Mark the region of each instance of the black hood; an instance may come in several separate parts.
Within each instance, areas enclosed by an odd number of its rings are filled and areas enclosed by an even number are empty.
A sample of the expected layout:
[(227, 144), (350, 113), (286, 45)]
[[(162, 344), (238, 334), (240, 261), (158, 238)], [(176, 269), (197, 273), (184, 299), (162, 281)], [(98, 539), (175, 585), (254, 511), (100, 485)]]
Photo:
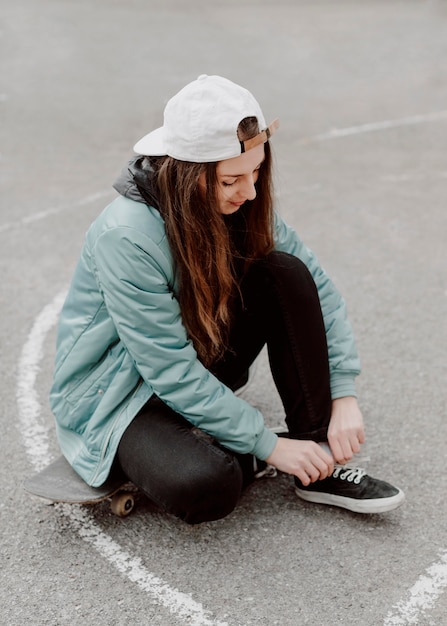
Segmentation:
[(122, 171), (120, 175), (112, 187), (121, 195), (138, 202), (142, 202), (159, 209), (158, 195), (156, 189), (152, 168), (146, 158), (138, 154), (130, 160), (128, 164)]

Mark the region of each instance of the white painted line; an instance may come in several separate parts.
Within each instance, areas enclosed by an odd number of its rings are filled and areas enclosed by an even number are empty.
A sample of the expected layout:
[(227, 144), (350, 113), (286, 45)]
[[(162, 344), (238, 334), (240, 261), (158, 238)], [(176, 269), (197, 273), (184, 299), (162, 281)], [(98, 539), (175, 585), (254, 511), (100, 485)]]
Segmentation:
[(51, 208), (25, 216), (16, 221), (10, 222), (0, 225), (0, 233), (9, 231), (35, 222), (63, 212), (87, 205), (97, 200), (103, 199), (108, 196), (112, 197), (113, 191), (109, 190), (88, 195), (75, 203), (58, 207)]
[(427, 568), (425, 574), (420, 576), (418, 580), (409, 591), (409, 599), (398, 603), (392, 608), (395, 610), (390, 612), (384, 621), (384, 626), (409, 626), (421, 623), (420, 620), (429, 609), (433, 608), (437, 600), (447, 586), (447, 551), (443, 551), (440, 555), (440, 560)]
[(410, 116), (398, 119), (375, 122), (344, 128), (336, 128), (326, 132), (302, 139), (299, 143), (304, 144), (316, 143), (318, 142), (365, 133), (390, 129), (403, 126), (415, 125), (419, 124), (447, 119), (447, 110), (440, 111), (419, 115)]
[(424, 171), (420, 172), (411, 172), (399, 174), (389, 174), (381, 176), (380, 180), (384, 182), (396, 183), (415, 182), (421, 182), (442, 180), (447, 179), (447, 172), (443, 171), (438, 172), (432, 171)]
[[(302, 139), (298, 142), (303, 145), (349, 136), (370, 132), (390, 129), (402, 126), (414, 125), (418, 124), (447, 119), (447, 110), (442, 110), (425, 114), (410, 116), (394, 120), (388, 120), (363, 124), (355, 126), (343, 128), (336, 128), (326, 132)], [(15, 222), (10, 222), (0, 225), (0, 233), (4, 232), (44, 219), (48, 217), (92, 202), (105, 197), (112, 193), (111, 190), (94, 193), (76, 203), (65, 206), (52, 208), (26, 216)]]
[[(26, 451), (35, 470), (39, 470), (50, 462), (47, 429), (39, 422), (41, 407), (35, 385), (43, 353), (43, 344), (46, 336), (56, 322), (65, 293), (58, 295), (38, 316), (22, 351), (18, 367), (17, 398), (20, 425)], [(226, 623), (210, 620), (201, 605), (183, 593), (171, 588), (145, 569), (138, 557), (133, 557), (97, 527), (91, 518), (81, 511), (80, 507), (64, 507), (64, 514), (84, 540), (94, 545), (98, 552), (131, 580), (153, 596), (172, 613), (189, 619), (188, 623), (194, 626), (227, 626)], [(432, 607), (447, 585), (447, 551), (441, 555), (441, 562), (434, 564), (426, 570), (427, 574), (421, 577), (410, 591), (410, 601), (396, 605), (396, 612), (385, 619), (384, 626), (404, 626), (418, 623), (418, 615)], [(365, 133), (447, 119), (447, 110), (431, 113), (337, 129), (302, 139), (300, 143), (306, 144)], [(90, 195), (75, 204), (51, 209), (27, 216), (17, 221), (0, 225), (0, 233), (10, 230), (89, 203), (109, 195), (109, 191)]]
[[(201, 604), (192, 599), (190, 595), (180, 592), (149, 572), (142, 563), (140, 558), (129, 553), (103, 531), (81, 507), (58, 504), (58, 508), (82, 539), (94, 547), (100, 555), (168, 611), (191, 626), (229, 626), (226, 622), (215, 621)], [(41, 407), (36, 386), (37, 377), (44, 352), (44, 342), (47, 335), (56, 323), (66, 292), (61, 292), (38, 315), (25, 343), (19, 360), (16, 391), (20, 430), (28, 457), (35, 471), (45, 467), (51, 460), (49, 452), (47, 428), (40, 422)]]
[[(442, 110), (425, 114), (410, 116), (394, 120), (388, 120), (368, 123), (351, 127), (341, 128), (334, 128), (329, 131), (302, 139), (298, 142), (303, 145), (344, 137), (370, 132), (390, 129), (402, 126), (414, 125), (419, 124), (447, 119), (447, 110)], [(110, 190), (92, 194), (74, 204), (52, 208), (26, 216), (14, 222), (10, 222), (0, 225), (0, 233), (8, 231), (46, 218), (77, 207), (85, 205), (108, 196), (113, 192)]]
[(102, 532), (87, 514), (81, 508), (67, 505), (59, 505), (71, 524), (83, 539), (94, 547), (104, 558), (129, 579), (144, 591), (154, 598), (157, 603), (163, 605), (172, 613), (186, 620), (187, 625), (198, 626), (227, 626), (226, 623), (213, 621), (199, 603), (195, 601), (188, 595), (170, 587), (159, 578), (153, 575), (141, 564), (141, 560), (121, 548), (118, 543)]
[(65, 291), (58, 294), (41, 312), (36, 319), (22, 350), (18, 365), (18, 372), (16, 388), (16, 395), (21, 433), (27, 454), (35, 471), (39, 471), (49, 463), (48, 435), (46, 427), (40, 423), (41, 407), (36, 386), (36, 382), (40, 367), (40, 363), (43, 357), (43, 346), (46, 336), (56, 322), (66, 294)]

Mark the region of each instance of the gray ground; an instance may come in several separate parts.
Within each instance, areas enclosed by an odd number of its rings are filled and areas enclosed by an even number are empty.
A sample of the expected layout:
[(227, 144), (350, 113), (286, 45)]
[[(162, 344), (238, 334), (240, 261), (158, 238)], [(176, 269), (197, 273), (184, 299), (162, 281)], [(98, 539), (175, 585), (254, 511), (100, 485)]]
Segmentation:
[[(9, 626), (34, 625), (128, 624), (262, 626), (417, 624), (435, 626), (446, 624), (447, 547), (445, 490), (447, 289), (446, 285), (447, 95), (447, 5), (446, 1), (260, 0), (163, 0), (96, 1), (74, 0), (1, 0), (0, 156), (1, 384), (2, 391), (0, 453), (2, 461), (0, 579), (1, 623)], [(68, 284), (87, 226), (113, 194), (110, 184), (130, 155), (133, 142), (160, 123), (165, 100), (200, 73), (220, 73), (252, 89), (269, 119), (280, 116), (282, 127), (274, 139), (280, 210), (317, 254), (346, 297), (364, 365), (358, 388), (367, 425), (369, 471), (399, 484), (407, 493), (406, 505), (390, 514), (367, 517), (296, 501), (288, 476), (258, 483), (244, 497), (238, 509), (224, 521), (192, 528), (157, 512), (141, 497), (136, 512), (123, 522), (110, 514), (105, 504), (90, 510), (48, 506), (25, 496), (19, 485), (38, 462), (45, 463), (57, 452), (47, 398), (53, 356), (55, 299)], [(281, 410), (263, 360), (246, 398), (262, 409), (270, 425), (281, 423)], [(330, 131), (349, 128), (349, 134)]]

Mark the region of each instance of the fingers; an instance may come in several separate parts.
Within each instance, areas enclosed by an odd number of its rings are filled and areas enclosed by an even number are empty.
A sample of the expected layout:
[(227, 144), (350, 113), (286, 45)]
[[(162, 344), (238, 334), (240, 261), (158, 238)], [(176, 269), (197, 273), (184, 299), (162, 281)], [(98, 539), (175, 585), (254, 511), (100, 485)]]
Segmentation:
[(344, 464), (351, 460), (355, 454), (359, 453), (361, 445), (365, 439), (363, 422), (363, 418), (355, 397), (346, 397), (333, 400), (332, 413), (328, 431), (328, 441), (333, 455), (337, 463)]
[(325, 471), (321, 472), (314, 466), (309, 465), (305, 467), (297, 469), (295, 472), (295, 476), (299, 478), (303, 485), (306, 486), (323, 478), (327, 477), (327, 473)]
[(304, 486), (307, 486), (313, 482), (307, 473), (303, 470), (298, 470), (295, 474), (295, 475), (301, 482)]
[(314, 466), (309, 465), (304, 468), (300, 468), (295, 471), (294, 475), (298, 477), (304, 486), (306, 486), (319, 480), (325, 479), (333, 473), (333, 466), (331, 470), (327, 465), (321, 470)]
[(318, 480), (325, 479), (333, 473), (334, 465), (332, 457), (323, 450), (319, 445), (309, 441), (308, 457), (301, 465), (295, 473), (295, 474), (305, 486)]
[(295, 476), (306, 486), (317, 480), (325, 478), (332, 474), (334, 467), (332, 456), (323, 450), (323, 448), (313, 441), (299, 440), (293, 440), (286, 438), (280, 438), (277, 443), (275, 448), (266, 461), (280, 470)]
[(335, 459), (337, 463), (344, 464), (351, 460), (354, 453), (353, 448), (349, 440), (344, 439), (340, 441), (337, 439), (330, 442), (331, 449), (333, 453)]
[[(315, 461), (315, 469), (318, 470), (318, 474), (314, 480), (322, 479), (326, 478), (332, 474), (334, 470), (334, 459), (328, 454), (318, 445), (318, 455)], [(324, 456), (320, 456), (322, 452)], [(311, 482), (315, 482), (312, 479)]]
[(359, 453), (361, 449), (361, 445), (364, 441), (364, 434), (362, 430), (361, 432), (342, 435), (338, 436), (330, 435), (328, 437), (329, 444), (333, 455), (337, 463), (344, 464), (351, 460), (355, 454)]

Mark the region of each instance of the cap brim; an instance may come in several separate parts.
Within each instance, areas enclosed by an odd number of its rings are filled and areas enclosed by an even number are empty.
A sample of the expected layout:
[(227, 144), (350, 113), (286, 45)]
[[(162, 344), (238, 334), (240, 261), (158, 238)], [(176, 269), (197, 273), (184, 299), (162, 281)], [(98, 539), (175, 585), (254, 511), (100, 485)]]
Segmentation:
[(134, 145), (133, 150), (138, 154), (149, 156), (162, 156), (166, 155), (166, 150), (164, 138), (164, 128), (161, 127), (146, 135), (142, 138)]

